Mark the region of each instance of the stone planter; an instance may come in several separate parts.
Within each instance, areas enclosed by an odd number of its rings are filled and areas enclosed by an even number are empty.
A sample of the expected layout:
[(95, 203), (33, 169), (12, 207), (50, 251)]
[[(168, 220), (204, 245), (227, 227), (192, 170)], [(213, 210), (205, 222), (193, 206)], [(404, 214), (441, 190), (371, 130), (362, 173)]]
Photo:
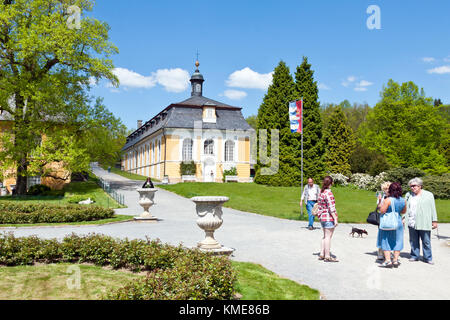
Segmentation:
[(0, 187), (0, 196), (6, 196), (8, 192), (7, 193), (7, 188), (5, 187)]
[(230, 198), (226, 197), (216, 196), (204, 197), (194, 197), (190, 199), (196, 204), (196, 211), (199, 218), (196, 223), (201, 229), (205, 231), (205, 239), (197, 244), (199, 249), (207, 251), (212, 251), (223, 254), (232, 254), (233, 249), (223, 247), (219, 242), (214, 239), (214, 231), (221, 227), (223, 222), (222, 215), (223, 214), (222, 207), (223, 203), (227, 202)]
[(238, 176), (226, 175), (225, 178), (225, 182), (237, 182), (239, 181)]
[(197, 180), (195, 175), (182, 175), (182, 182), (196, 182)]
[(162, 180), (162, 184), (169, 184), (169, 176), (165, 175)]
[(150, 214), (150, 207), (154, 205), (155, 202), (154, 199), (157, 189), (153, 188), (140, 188), (136, 190), (140, 194), (139, 204), (144, 208), (144, 212), (138, 217), (133, 218), (136, 220), (143, 221), (148, 220), (155, 221), (158, 219)]

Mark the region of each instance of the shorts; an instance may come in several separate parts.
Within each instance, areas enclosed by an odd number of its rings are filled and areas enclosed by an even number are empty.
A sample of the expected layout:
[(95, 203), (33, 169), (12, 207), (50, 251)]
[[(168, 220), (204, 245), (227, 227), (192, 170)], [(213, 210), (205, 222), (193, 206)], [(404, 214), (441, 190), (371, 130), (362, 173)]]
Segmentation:
[(330, 229), (335, 228), (335, 224), (334, 221), (323, 221), (321, 222), (322, 228), (326, 229)]

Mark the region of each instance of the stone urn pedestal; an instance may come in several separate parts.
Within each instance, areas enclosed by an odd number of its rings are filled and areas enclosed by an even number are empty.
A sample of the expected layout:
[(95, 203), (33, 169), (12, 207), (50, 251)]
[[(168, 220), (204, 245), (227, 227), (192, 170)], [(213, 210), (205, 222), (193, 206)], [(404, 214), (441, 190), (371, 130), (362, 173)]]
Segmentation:
[(215, 254), (226, 255), (231, 255), (234, 249), (222, 246), (214, 237), (214, 232), (221, 227), (223, 221), (222, 217), (223, 213), (222, 209), (223, 203), (227, 202), (230, 198), (219, 196), (203, 196), (201, 197), (194, 197), (190, 199), (196, 204), (196, 211), (199, 218), (197, 220), (197, 224), (201, 229), (205, 231), (205, 239), (198, 243), (197, 247), (201, 250)]
[(150, 213), (150, 207), (154, 205), (155, 201), (154, 200), (155, 194), (158, 190), (155, 188), (140, 188), (136, 190), (138, 192), (140, 197), (139, 200), (139, 204), (143, 207), (144, 211), (140, 216), (134, 218), (135, 221), (155, 221), (155, 223), (158, 219)]

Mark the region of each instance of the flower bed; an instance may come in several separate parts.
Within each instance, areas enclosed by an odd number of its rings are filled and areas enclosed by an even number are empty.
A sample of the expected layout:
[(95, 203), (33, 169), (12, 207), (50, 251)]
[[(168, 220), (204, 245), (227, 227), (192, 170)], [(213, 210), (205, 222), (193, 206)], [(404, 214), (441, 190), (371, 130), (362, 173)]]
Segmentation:
[(73, 222), (92, 221), (112, 218), (114, 215), (114, 210), (95, 206), (67, 205), (62, 206), (58, 205), (34, 203), (32, 204), (25, 204), (5, 201), (0, 203), (0, 224), (23, 224), (46, 223), (56, 223)]
[(159, 243), (159, 240), (117, 240), (107, 236), (92, 234), (80, 237), (74, 234), (66, 237), (60, 243), (56, 239), (46, 240), (35, 237), (17, 238), (11, 233), (0, 235), (0, 265), (12, 266), (23, 265), (31, 265), (37, 262), (46, 263), (57, 263), (61, 262), (80, 263), (86, 262), (101, 266), (110, 265), (113, 269), (126, 268), (132, 271), (149, 271), (147, 278), (135, 280), (127, 284), (122, 288), (108, 292), (103, 298), (108, 299), (131, 299), (135, 300), (150, 299), (168, 300), (179, 299), (231, 299), (233, 295), (233, 286), (237, 276), (228, 258), (215, 256), (195, 250), (191, 250)]

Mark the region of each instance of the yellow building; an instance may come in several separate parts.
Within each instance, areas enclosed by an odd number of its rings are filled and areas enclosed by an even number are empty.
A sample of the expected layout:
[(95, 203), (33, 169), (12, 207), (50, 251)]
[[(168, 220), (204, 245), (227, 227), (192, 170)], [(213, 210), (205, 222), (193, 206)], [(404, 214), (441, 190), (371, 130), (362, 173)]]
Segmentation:
[[(71, 176), (70, 172), (63, 167), (61, 163), (57, 162), (53, 162), (45, 167), (51, 169), (51, 176), (43, 177), (37, 176), (27, 177), (27, 189), (31, 186), (37, 184), (43, 184), (48, 186), (54, 190), (59, 190), (63, 189), (66, 184), (70, 183), (71, 179), (70, 176)], [(16, 171), (15, 167), (0, 173), (0, 185), (6, 188), (8, 193), (12, 193), (12, 186), (16, 186)], [(0, 110), (0, 135), (5, 132), (10, 132), (12, 128), (14, 123), (13, 118), (10, 114), (4, 111)], [(1, 179), (2, 175), (4, 179)], [(2, 152), (1, 147), (0, 152)]]
[[(123, 149), (122, 170), (162, 180), (164, 176), (168, 177), (170, 183), (186, 180), (202, 182), (222, 182), (224, 170), (236, 168), (238, 182), (250, 182), (250, 156), (250, 138), (254, 132), (245, 120), (241, 112), (242, 108), (232, 106), (207, 98), (203, 96), (203, 85), (204, 79), (198, 68), (200, 63), (196, 62), (197, 68), (191, 78), (192, 90), (190, 98), (178, 103), (171, 104), (147, 122), (138, 121), (138, 129), (129, 136)], [(180, 170), (180, 163), (194, 161), (196, 168), (195, 177), (182, 177)]]

